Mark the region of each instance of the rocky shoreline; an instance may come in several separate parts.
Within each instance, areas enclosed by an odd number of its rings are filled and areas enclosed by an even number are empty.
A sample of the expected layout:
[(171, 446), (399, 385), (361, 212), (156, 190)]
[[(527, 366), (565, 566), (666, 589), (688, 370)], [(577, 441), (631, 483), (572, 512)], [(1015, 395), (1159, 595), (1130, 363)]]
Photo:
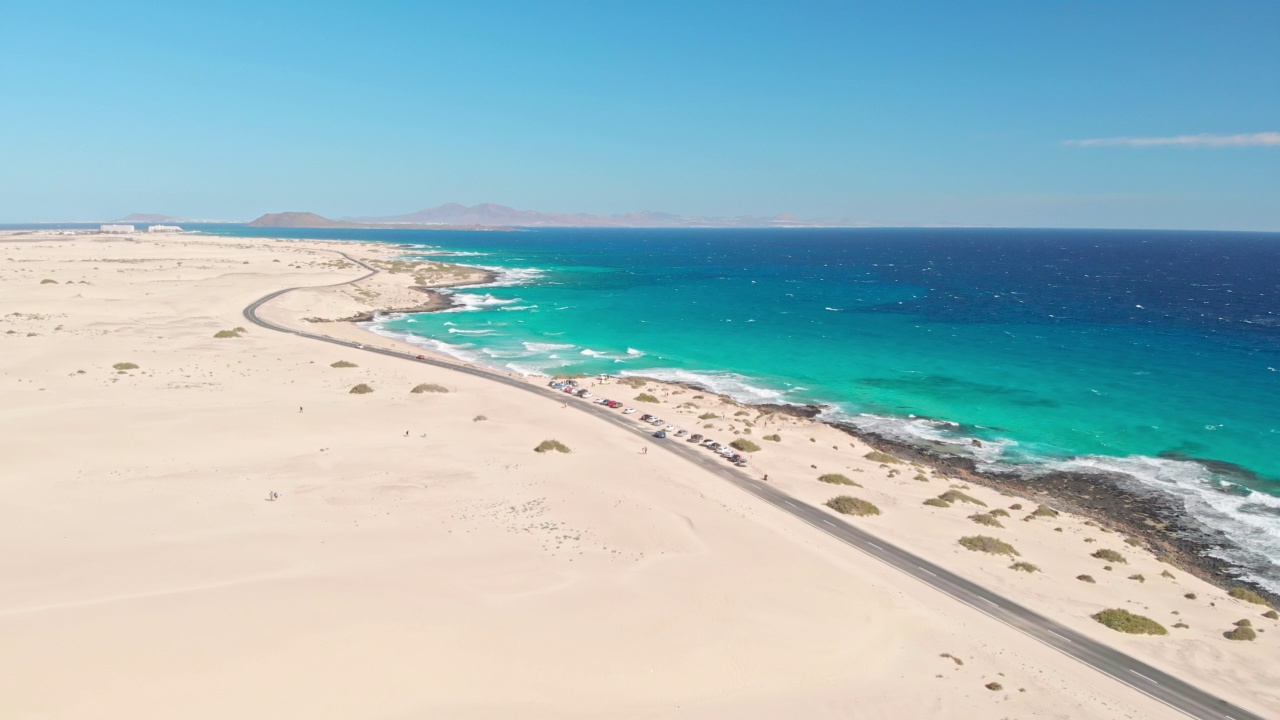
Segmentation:
[[(1054, 472), (1031, 477), (980, 470), (972, 459), (933, 451), (843, 423), (822, 420), (818, 417), (825, 408), (819, 405), (759, 404), (739, 403), (760, 412), (778, 413), (820, 422), (842, 431), (875, 449), (930, 468), (949, 477), (1025, 498), (1093, 521), (1104, 531), (1121, 533), (1135, 539), (1164, 562), (1225, 590), (1235, 587), (1248, 587), (1275, 603), (1280, 603), (1280, 597), (1263, 587), (1239, 578), (1233, 565), (1209, 554), (1213, 549), (1235, 547), (1224, 537), (1206, 529), (1189, 517), (1177, 499), (1157, 492), (1135, 489), (1127, 478), (1118, 474)], [(699, 392), (717, 394), (714, 390), (695, 384), (643, 378), (648, 381), (674, 385)]]

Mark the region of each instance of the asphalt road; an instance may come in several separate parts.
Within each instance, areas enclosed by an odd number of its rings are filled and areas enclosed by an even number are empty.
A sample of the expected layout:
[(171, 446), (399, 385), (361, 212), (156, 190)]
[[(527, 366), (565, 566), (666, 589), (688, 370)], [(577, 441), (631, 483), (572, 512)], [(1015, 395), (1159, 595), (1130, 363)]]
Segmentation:
[[(676, 439), (658, 440), (651, 437), (652, 429), (603, 406), (576, 399), (570, 406), (597, 416), (678, 455), (798, 519), (911, 576), (925, 584), (1193, 718), (1233, 720), (1264, 720), (1260, 716), (1231, 704), (1102, 643), (1085, 636), (913, 554), (866, 533), (825, 510), (806, 504), (739, 470), (699, 446)], [(482, 368), (380, 348), (287, 328), (259, 318), (256, 311), (265, 303), (291, 290), (309, 288), (289, 288), (266, 295), (244, 309), (244, 318), (258, 326), (337, 345), (441, 367), (498, 382), (560, 402), (569, 401), (565, 394)], [(371, 271), (355, 280), (334, 284), (343, 285), (370, 277), (379, 271), (341, 252), (345, 259)]]

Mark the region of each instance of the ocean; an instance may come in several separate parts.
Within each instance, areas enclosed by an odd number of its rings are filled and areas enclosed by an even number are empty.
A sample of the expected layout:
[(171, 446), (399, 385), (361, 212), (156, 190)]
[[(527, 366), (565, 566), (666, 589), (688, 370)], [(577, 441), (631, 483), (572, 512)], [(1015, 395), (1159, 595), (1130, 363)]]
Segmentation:
[(1280, 234), (1143, 231), (975, 229), (535, 229), (518, 232), (378, 230), (282, 230), (223, 226), (208, 231), (239, 235), (349, 239), (400, 244), (406, 257), (428, 257), (498, 269), (497, 285), (451, 291), (461, 306), (449, 312), (384, 317), (370, 329), (480, 364), (523, 373), (635, 374), (701, 385), (744, 401), (823, 405), (823, 416), (902, 441), (972, 458), (985, 470), (1031, 476), (1053, 470), (1117, 472), (1145, 490), (1176, 496), (1208, 531), (1223, 533), (1237, 548), (1217, 550), (1247, 578), (1280, 594), (1280, 382)]

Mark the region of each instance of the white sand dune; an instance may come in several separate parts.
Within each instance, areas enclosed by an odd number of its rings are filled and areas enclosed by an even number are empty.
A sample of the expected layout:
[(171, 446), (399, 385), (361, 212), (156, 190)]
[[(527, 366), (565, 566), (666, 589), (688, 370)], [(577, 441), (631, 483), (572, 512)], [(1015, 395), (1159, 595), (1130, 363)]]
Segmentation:
[[(804, 718), (1173, 718), (1175, 711), (803, 525), (667, 452), (642, 453), (636, 437), (571, 409), (486, 380), (249, 326), (240, 338), (214, 339), (215, 332), (244, 326), (243, 307), (277, 288), (341, 283), (363, 273), (334, 259), (335, 244), (160, 235), (141, 238), (0, 236), (0, 391), (0, 578), (0, 717), (11, 718)], [(1013, 573), (1005, 561), (960, 549), (954, 539), (978, 531), (964, 508), (925, 508), (920, 500), (946, 490), (947, 481), (892, 477), (834, 430), (799, 421), (762, 420), (785, 439), (757, 454), (753, 466), (799, 498), (818, 504), (839, 491), (814, 479), (818, 470), (848, 472), (884, 513), (857, 524), (1233, 701), (1265, 713), (1280, 714), (1276, 623), (1190, 576), (1160, 578), (1161, 564), (1075, 518), (1005, 523), (1004, 536), (1045, 572)], [(293, 324), (421, 299), (386, 273), (360, 286), (290, 292), (264, 309), (264, 316)], [(1122, 637), (1087, 618), (1107, 606), (1126, 606), (1172, 626), (1174, 608), (1192, 628), (1164, 637)], [(692, 425), (691, 392), (654, 384), (670, 415)], [(395, 344), (345, 323), (311, 323), (307, 328), (372, 344)], [(1132, 564), (1109, 574), (1087, 553), (1104, 544), (1124, 551)], [(1243, 616), (1266, 632), (1254, 643), (1227, 642), (1220, 634)], [(535, 454), (532, 447), (552, 437), (574, 452)], [(970, 489), (993, 507), (1018, 502), (979, 487)], [(441, 383), (448, 393), (410, 394), (418, 383)], [(1099, 580), (1091, 587), (1073, 578), (1086, 571)], [(373, 387), (371, 395), (348, 393), (359, 382)], [(362, 258), (386, 251), (359, 243)], [(730, 419), (710, 422), (726, 437)]]

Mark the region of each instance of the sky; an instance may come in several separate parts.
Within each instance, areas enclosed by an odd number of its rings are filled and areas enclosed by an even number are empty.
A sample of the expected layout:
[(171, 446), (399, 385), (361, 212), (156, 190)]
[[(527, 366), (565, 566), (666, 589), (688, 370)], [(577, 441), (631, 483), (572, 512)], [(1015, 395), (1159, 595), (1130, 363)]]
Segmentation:
[(451, 202), (489, 202), (549, 212), (614, 213), (647, 210), (710, 216), (791, 214), (872, 224), (1280, 230), (1280, 2), (800, 2), (323, 2), (184, 2), (0, 0), (0, 223), (114, 219), (133, 212), (243, 221), (271, 211), (313, 211), (332, 217), (391, 215)]

